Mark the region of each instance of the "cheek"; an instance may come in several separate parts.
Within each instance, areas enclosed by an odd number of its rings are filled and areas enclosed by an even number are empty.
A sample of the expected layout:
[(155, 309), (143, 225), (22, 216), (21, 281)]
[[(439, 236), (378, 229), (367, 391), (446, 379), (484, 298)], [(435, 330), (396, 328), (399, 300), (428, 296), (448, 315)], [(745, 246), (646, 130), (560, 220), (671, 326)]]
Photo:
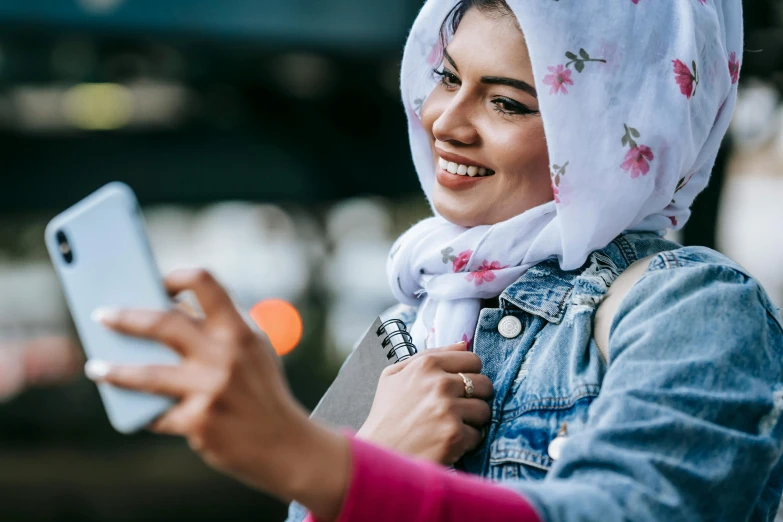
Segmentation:
[(500, 132), (490, 141), (494, 143), (493, 148), (500, 167), (507, 173), (515, 177), (520, 176), (530, 182), (539, 181), (539, 178), (546, 180), (549, 178), (549, 161), (547, 145), (542, 123), (538, 120), (523, 127), (518, 127), (512, 131)]

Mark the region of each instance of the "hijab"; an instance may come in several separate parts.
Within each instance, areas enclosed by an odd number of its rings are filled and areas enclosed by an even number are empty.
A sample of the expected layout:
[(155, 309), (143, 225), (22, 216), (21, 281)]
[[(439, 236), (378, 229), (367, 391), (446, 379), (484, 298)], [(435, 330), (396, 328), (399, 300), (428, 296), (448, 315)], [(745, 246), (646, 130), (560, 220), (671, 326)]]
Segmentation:
[[(527, 42), (549, 154), (554, 200), (499, 223), (466, 228), (449, 222), (437, 214), (414, 225), (393, 244), (387, 267), (393, 293), (400, 302), (420, 307), (411, 334), (419, 349), (472, 340), (483, 298), (497, 297), (532, 265), (554, 256), (565, 271), (581, 268), (592, 251), (603, 248), (624, 231), (664, 231), (681, 228), (689, 218), (692, 201), (706, 186), (735, 104), (743, 41), (741, 0), (616, 0), (506, 0)], [(405, 46), (401, 72), (401, 88), (414, 164), (425, 195), (431, 204), (436, 168), (429, 137), (420, 120), (421, 105), (439, 81), (431, 71), (441, 63), (440, 27), (457, 0), (427, 0), (416, 19)]]

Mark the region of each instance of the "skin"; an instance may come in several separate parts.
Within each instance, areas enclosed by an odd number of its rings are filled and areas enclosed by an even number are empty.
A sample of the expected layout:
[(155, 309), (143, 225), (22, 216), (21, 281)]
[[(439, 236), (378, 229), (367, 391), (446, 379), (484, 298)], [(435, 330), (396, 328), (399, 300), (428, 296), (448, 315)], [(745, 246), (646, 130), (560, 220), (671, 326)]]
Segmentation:
[[(422, 125), (430, 133), (434, 160), (437, 172), (439, 151), (458, 154), (495, 171), (495, 175), (484, 178), (467, 190), (452, 190), (436, 181), (433, 191), (433, 203), (439, 214), (449, 221), (467, 227), (499, 223), (553, 199), (544, 129), (535, 93), (533, 72), (526, 43), (514, 17), (470, 9), (465, 15), (447, 49), (440, 67), (441, 81), (423, 104), (421, 113)], [(529, 85), (530, 90), (488, 82), (486, 78), (506, 78)]]
[[(286, 501), (297, 500), (319, 520), (336, 520), (349, 484), (351, 456), (347, 437), (309, 419), (308, 414), (291, 395), (278, 358), (265, 334), (251, 328), (236, 309), (223, 287), (205, 270), (183, 270), (172, 273), (163, 280), (172, 297), (186, 290), (194, 292), (205, 314), (197, 318), (176, 307), (168, 311), (134, 310), (99, 310), (95, 317), (106, 327), (126, 335), (149, 339), (170, 346), (182, 355), (182, 362), (175, 366), (105, 366), (105, 371), (87, 373), (95, 381), (135, 390), (173, 397), (179, 402), (149, 427), (154, 432), (184, 437), (206, 463), (244, 483)], [(522, 89), (482, 83), (482, 76), (509, 76), (532, 85), (533, 79), (524, 41), (513, 19), (484, 14), (473, 9), (466, 14), (447, 51), (455, 63), (454, 78), (436, 88), (423, 107), (422, 117), (436, 147), (479, 161), (497, 173), (466, 190), (456, 191), (436, 185), (434, 202), (439, 213), (451, 221), (466, 226), (499, 222), (552, 199), (543, 129), (538, 114), (499, 114), (494, 107), (518, 111), (522, 104), (537, 112), (536, 98)], [(413, 456), (449, 465), (481, 441), (479, 428), (490, 419), (491, 381), (481, 374), (481, 360), (461, 344), (426, 351), (383, 372), (371, 412), (358, 436)], [(461, 372), (474, 381), (474, 398), (466, 398)]]

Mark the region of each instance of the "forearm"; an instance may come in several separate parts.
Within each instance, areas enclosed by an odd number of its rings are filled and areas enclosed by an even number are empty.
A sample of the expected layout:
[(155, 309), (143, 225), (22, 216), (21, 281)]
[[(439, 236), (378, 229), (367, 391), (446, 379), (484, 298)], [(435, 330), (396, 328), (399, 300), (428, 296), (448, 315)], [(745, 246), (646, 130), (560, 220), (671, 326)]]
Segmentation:
[[(479, 478), (457, 473), (450, 473), (444, 468), (422, 461), (414, 460), (356, 439), (350, 439), (351, 462), (350, 482), (339, 516), (339, 522), (357, 522), (371, 520), (378, 522), (405, 520), (409, 522), (474, 522), (478, 520), (515, 520), (521, 522), (539, 522), (540, 518), (524, 497), (506, 488)], [(329, 522), (332, 518), (323, 518), (314, 511), (309, 521)]]

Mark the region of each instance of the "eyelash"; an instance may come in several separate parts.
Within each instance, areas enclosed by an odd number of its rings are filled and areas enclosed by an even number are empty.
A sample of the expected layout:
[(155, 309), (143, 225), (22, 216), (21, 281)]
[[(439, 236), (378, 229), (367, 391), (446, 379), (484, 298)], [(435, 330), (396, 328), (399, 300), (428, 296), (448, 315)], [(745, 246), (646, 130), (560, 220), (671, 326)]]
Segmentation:
[[(538, 111), (530, 109), (524, 105), (504, 97), (499, 97), (492, 100), (493, 110), (503, 115), (527, 115), (536, 114)], [(433, 73), (439, 77), (439, 84), (448, 90), (456, 88), (459, 84), (459, 78), (445, 68), (442, 70), (433, 69)], [(500, 108), (502, 104), (506, 105), (507, 109)], [(512, 109), (508, 110), (509, 105)]]

